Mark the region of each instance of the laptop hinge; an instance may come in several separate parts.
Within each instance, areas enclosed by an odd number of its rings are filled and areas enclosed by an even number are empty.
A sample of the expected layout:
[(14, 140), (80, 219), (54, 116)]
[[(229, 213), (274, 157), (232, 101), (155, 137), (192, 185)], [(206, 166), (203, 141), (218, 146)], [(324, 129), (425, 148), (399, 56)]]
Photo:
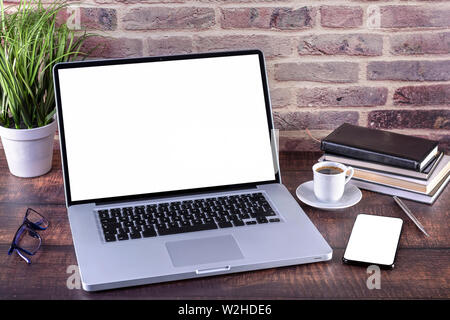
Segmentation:
[(135, 197), (116, 199), (118, 200), (96, 201), (93, 203), (96, 205), (110, 205), (127, 202), (144, 201), (151, 201), (159, 199), (167, 199), (183, 197), (189, 197), (197, 195), (205, 195), (213, 193), (227, 192), (231, 192), (241, 190), (246, 190), (257, 189), (257, 184), (253, 184), (255, 185), (233, 187), (219, 188), (215, 188), (210, 190), (194, 191), (191, 192), (187, 191), (186, 192), (169, 195), (160, 195), (152, 197)]

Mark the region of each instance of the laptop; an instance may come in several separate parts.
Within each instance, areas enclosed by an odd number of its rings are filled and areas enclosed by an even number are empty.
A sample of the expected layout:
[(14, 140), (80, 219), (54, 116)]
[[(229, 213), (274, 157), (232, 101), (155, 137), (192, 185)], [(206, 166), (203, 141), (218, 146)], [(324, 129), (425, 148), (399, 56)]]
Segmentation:
[(92, 291), (225, 274), (330, 260), (333, 251), (281, 181), (263, 53), (258, 50), (60, 63), (53, 69), (67, 211), (83, 288)]

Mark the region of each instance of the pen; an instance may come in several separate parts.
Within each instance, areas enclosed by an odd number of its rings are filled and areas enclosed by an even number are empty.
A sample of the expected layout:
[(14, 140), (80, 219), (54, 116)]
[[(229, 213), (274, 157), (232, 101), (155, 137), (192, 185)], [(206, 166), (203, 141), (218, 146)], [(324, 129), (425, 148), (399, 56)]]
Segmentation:
[(429, 236), (429, 235), (425, 230), (424, 228), (414, 215), (412, 213), (409, 209), (397, 196), (393, 196), (393, 197), (395, 201), (405, 213), (414, 223), (428, 238)]

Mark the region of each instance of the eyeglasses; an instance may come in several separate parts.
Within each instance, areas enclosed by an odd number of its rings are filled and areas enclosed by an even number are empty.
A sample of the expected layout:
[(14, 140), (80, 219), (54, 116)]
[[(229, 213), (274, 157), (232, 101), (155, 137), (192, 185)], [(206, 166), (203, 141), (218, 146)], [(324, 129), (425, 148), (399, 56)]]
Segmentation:
[(31, 264), (31, 260), (25, 255), (33, 256), (37, 252), (41, 245), (42, 241), (41, 236), (35, 231), (41, 231), (47, 229), (49, 225), (49, 221), (43, 216), (32, 208), (28, 208), (26, 212), (24, 217), (23, 222), (16, 232), (7, 255), (11, 255), (15, 251), (28, 263), (26, 264)]

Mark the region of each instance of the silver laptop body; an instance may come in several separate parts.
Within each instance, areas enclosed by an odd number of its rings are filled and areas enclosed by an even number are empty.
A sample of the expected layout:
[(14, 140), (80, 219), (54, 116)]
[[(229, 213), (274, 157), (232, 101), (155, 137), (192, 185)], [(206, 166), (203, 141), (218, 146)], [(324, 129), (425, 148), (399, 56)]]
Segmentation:
[[(278, 162), (263, 54), (258, 50), (241, 51), (130, 59), (119, 59), (64, 63), (56, 65), (54, 69), (55, 88), (67, 210), (83, 288), (88, 291), (93, 291), (315, 262), (331, 260), (332, 250), (281, 181)], [(191, 230), (191, 225), (206, 223), (208, 217), (217, 228), (198, 231), (164, 234), (158, 228), (187, 225), (184, 230)], [(259, 217), (249, 201), (258, 197), (271, 215)], [(117, 227), (113, 233), (105, 234), (104, 214)], [(190, 206), (197, 203), (205, 206), (205, 198), (211, 206), (202, 217), (203, 209), (193, 212)], [(137, 229), (137, 237), (119, 240), (119, 234)], [(170, 216), (160, 212), (165, 206), (181, 209)], [(155, 236), (144, 236), (145, 228), (153, 228)], [(184, 216), (175, 221), (182, 208), (187, 211), (188, 219)], [(219, 207), (220, 212), (208, 215)], [(124, 221), (133, 224), (129, 229)], [(222, 215), (223, 210), (234, 210)]]

